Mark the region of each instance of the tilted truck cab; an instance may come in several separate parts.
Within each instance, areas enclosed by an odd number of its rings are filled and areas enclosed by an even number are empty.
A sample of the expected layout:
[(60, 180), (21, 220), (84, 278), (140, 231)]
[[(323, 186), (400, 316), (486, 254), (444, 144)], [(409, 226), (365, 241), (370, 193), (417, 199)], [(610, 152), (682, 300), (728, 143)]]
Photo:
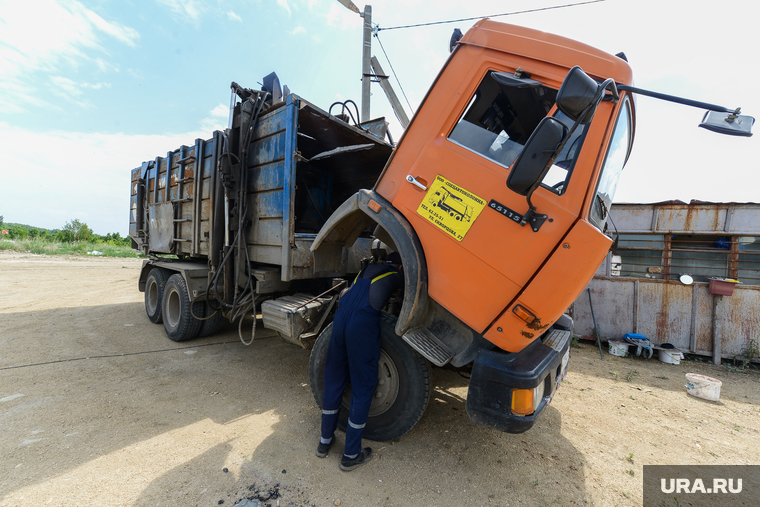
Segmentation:
[[(540, 219), (521, 225), (520, 221), (529, 209), (524, 193), (509, 188), (510, 169), (541, 121), (552, 116), (570, 128), (574, 121), (556, 107), (557, 94), (570, 70), (577, 65), (599, 82), (611, 78), (617, 83), (632, 84), (632, 72), (626, 61), (569, 39), (486, 20), (477, 23), (461, 40), (446, 63), (397, 146), (373, 190), (376, 202), (388, 203), (405, 218), (422, 248), (427, 270), (427, 308), (416, 307), (422, 325), (406, 327), (400, 318), (396, 329), (419, 352), (439, 366), (453, 361), (454, 365), (474, 364), (466, 410), (474, 421), (504, 430), (517, 432), (527, 430), (552, 396), (567, 364), (572, 325), (568, 318), (554, 325), (586, 285), (612, 244), (603, 231), (615, 184), (633, 142), (634, 108), (626, 94), (597, 104), (591, 121), (576, 128), (530, 198)], [(347, 245), (352, 238), (335, 238), (329, 227), (323, 229), (313, 247), (316, 259), (320, 259), (319, 238), (326, 235)], [(442, 326), (440, 314), (460, 320), (459, 326)]]
[[(237, 324), (241, 339), (243, 319), (261, 312), (263, 326), (278, 332), (285, 340), (311, 350), (309, 377), (316, 402), (321, 403), (325, 359), (340, 291), (369, 262), (381, 262), (390, 251), (398, 251), (404, 261), (404, 293), (392, 298), (381, 321), (381, 353), (378, 382), (364, 436), (376, 440), (396, 439), (411, 429), (424, 413), (431, 394), (431, 366), (459, 369), (472, 373), (466, 403), (468, 415), (476, 423), (516, 434), (529, 429), (553, 397), (568, 367), (573, 320), (563, 313), (588, 283), (613, 242), (605, 233), (608, 213), (621, 172), (631, 151), (635, 128), (634, 92), (710, 109), (701, 126), (724, 134), (750, 136), (753, 119), (732, 110), (633, 88), (631, 69), (625, 59), (559, 36), (482, 19), (458, 42), (397, 145), (384, 141), (384, 120), (352, 125), (294, 94), (282, 94), (275, 74), (265, 77), (262, 91), (232, 85), (231, 127), (207, 140), (171, 152), (132, 170), (130, 233), (134, 247), (152, 257), (143, 264), (138, 286), (145, 294), (146, 313), (177, 342), (215, 333), (224, 317)], [(349, 396), (345, 396), (339, 424), (346, 428)]]

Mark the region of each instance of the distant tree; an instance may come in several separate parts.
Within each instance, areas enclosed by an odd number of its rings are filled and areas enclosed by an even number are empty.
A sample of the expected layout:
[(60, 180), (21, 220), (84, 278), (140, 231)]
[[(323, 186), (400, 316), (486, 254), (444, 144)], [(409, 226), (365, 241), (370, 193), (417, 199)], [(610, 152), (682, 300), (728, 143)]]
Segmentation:
[(0, 216), (0, 229), (3, 225), (4, 221), (4, 218), (1, 214)]
[(77, 241), (87, 241), (89, 237), (93, 234), (91, 229), (87, 225), (87, 224), (77, 219), (73, 219), (71, 222), (67, 222), (61, 232), (62, 241), (72, 242)]
[(24, 228), (19, 226), (14, 226), (9, 229), (9, 235), (11, 239), (26, 239), (28, 235), (28, 231)]
[(40, 229), (35, 228), (31, 228), (29, 231), (29, 237), (32, 238), (38, 238), (40, 235)]

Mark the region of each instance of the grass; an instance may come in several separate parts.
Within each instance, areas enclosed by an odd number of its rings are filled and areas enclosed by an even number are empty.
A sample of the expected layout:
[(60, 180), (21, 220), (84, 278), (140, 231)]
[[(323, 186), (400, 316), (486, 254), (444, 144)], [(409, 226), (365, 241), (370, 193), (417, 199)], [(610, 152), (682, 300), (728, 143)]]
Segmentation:
[(144, 256), (128, 246), (116, 245), (110, 243), (100, 242), (73, 242), (73, 243), (50, 241), (37, 238), (28, 238), (26, 239), (17, 239), (13, 241), (7, 240), (0, 240), (0, 250), (47, 255), (86, 255), (90, 252), (95, 251), (102, 252), (102, 256), (106, 257), (139, 258)]

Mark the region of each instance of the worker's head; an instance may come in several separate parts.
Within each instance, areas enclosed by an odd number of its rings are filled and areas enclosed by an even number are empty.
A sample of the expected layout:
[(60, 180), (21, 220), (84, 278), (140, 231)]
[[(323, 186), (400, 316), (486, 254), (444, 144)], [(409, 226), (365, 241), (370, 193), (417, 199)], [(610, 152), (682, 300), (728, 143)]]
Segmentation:
[(395, 269), (399, 270), (402, 265), (402, 260), (400, 254), (397, 252), (391, 252), (386, 258), (385, 264), (392, 265)]

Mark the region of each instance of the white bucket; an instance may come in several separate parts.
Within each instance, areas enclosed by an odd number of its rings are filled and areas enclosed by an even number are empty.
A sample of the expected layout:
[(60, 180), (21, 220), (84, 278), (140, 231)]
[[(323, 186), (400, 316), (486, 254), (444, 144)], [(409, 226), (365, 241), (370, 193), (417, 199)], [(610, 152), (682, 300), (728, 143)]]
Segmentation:
[(627, 343), (615, 342), (611, 340), (608, 341), (609, 349), (609, 354), (620, 357), (627, 357), (629, 348)]
[(687, 382), (686, 386), (687, 394), (697, 397), (712, 401), (718, 401), (720, 396), (720, 390), (722, 383), (720, 380), (702, 375), (690, 373), (686, 373)]
[(684, 358), (680, 351), (672, 350), (658, 349), (658, 356), (660, 361), (667, 364), (680, 365), (680, 360)]

